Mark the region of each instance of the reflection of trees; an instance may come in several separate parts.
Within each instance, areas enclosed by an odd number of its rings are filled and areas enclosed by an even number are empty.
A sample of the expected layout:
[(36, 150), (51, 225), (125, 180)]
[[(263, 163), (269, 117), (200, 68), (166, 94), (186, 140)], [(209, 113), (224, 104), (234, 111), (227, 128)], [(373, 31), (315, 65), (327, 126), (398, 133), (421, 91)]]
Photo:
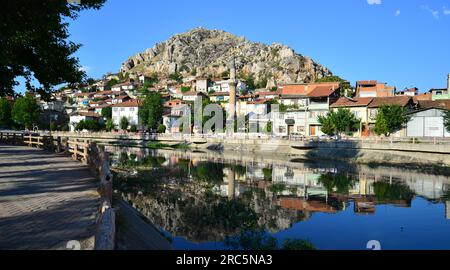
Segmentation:
[(274, 237), (262, 230), (249, 230), (241, 232), (238, 236), (232, 237), (227, 237), (224, 243), (234, 249), (253, 250), (275, 250), (279, 249), (286, 250), (314, 250), (316, 249), (313, 244), (309, 241), (300, 239), (288, 239), (284, 241), (280, 247), (279, 241)]
[(164, 157), (163, 157), (157, 156), (159, 157), (149, 155), (138, 161), (137, 158), (136, 154), (131, 153), (131, 154), (126, 153), (128, 152), (121, 152), (119, 155), (116, 166), (120, 167), (121, 168), (130, 168), (142, 166), (143, 167), (159, 167), (166, 161)]
[(237, 177), (241, 177), (246, 175), (246, 168), (244, 166), (240, 165), (232, 165), (232, 169), (235, 173)]
[(348, 194), (350, 189), (354, 187), (355, 183), (355, 179), (353, 179), (342, 174), (334, 174), (328, 173), (330, 174), (322, 174), (319, 178), (318, 182), (326, 188), (329, 193), (336, 192), (337, 194), (341, 194), (344, 195)]
[(270, 168), (263, 168), (262, 171), (264, 176), (264, 180), (267, 181), (272, 181), (272, 169)]
[(202, 182), (209, 183), (222, 183), (223, 181), (224, 175), (223, 168), (224, 170), (224, 165), (219, 163), (205, 162), (200, 162), (198, 165), (192, 168), (191, 173), (195, 180)]
[(373, 183), (375, 196), (377, 200), (381, 202), (389, 200), (403, 200), (410, 203), (415, 194), (409, 187), (403, 183), (394, 183), (390, 184), (389, 182), (377, 182)]

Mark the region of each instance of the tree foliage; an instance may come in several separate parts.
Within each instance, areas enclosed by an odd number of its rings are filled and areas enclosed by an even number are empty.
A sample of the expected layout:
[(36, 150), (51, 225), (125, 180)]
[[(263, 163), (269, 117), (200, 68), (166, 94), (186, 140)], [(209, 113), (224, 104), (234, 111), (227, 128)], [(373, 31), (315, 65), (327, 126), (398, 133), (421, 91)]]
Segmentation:
[(123, 116), (120, 120), (119, 125), (120, 129), (124, 130), (128, 129), (129, 123), (129, 122), (128, 118), (124, 117)]
[(407, 114), (407, 110), (403, 107), (398, 105), (382, 105), (378, 110), (375, 127), (375, 132), (379, 135), (384, 135), (388, 136), (392, 133), (400, 129), (408, 122), (410, 118)]
[[(69, 36), (67, 21), (76, 19), (80, 11), (87, 9), (99, 9), (106, 0), (84, 0), (79, 4), (64, 0), (42, 1), (14, 0), (16, 1), (4, 1), (1, 8), (0, 15), (0, 96), (12, 95), (14, 86), (18, 85), (17, 77), (24, 77), (27, 90), (39, 92), (43, 98), (48, 98), (54, 86), (64, 83), (77, 83), (82, 81), (85, 77), (78, 59), (72, 55), (79, 49), (80, 45), (67, 40)], [(39, 86), (32, 86), (32, 79), (39, 81)]]
[(444, 112), (443, 117), (444, 121), (444, 125), (448, 133), (449, 131), (450, 133), (450, 110), (448, 110)]
[(107, 119), (111, 119), (112, 117), (112, 107), (104, 107), (106, 108), (102, 108), (101, 113), (102, 116)]
[(10, 103), (4, 98), (0, 98), (0, 127), (9, 127), (11, 124), (11, 113), (12, 107)]
[(18, 99), (15, 103), (12, 110), (12, 119), (18, 124), (30, 129), (34, 127), (32, 126), (37, 123), (39, 116), (39, 107), (34, 96), (30, 94), (26, 94), (25, 96)]
[(337, 111), (332, 110), (325, 116), (319, 116), (318, 119), (319, 122), (322, 126), (322, 132), (329, 135), (339, 134), (345, 132), (350, 132), (358, 129), (361, 120), (359, 119), (348, 109), (339, 108)]
[(115, 129), (116, 127), (116, 125), (115, 125), (113, 120), (110, 118), (106, 121), (105, 125), (105, 129), (110, 132), (111, 131)]
[(86, 130), (93, 131), (97, 131), (101, 130), (101, 125), (96, 121), (89, 119), (85, 120), (83, 120), (77, 123), (75, 127), (75, 130), (79, 131)]
[(161, 121), (164, 109), (162, 103), (162, 98), (160, 94), (156, 92), (152, 92), (147, 95), (144, 100), (142, 105), (139, 109), (139, 117), (141, 124), (148, 127), (152, 129), (156, 129)]

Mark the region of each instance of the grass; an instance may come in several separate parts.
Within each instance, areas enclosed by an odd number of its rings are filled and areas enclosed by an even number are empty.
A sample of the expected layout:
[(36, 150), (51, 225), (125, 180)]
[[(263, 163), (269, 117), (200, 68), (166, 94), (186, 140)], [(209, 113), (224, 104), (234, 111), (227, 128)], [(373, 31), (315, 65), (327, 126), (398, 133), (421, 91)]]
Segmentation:
[(170, 147), (169, 145), (163, 143), (157, 142), (150, 142), (147, 144), (147, 148), (154, 149), (158, 149)]

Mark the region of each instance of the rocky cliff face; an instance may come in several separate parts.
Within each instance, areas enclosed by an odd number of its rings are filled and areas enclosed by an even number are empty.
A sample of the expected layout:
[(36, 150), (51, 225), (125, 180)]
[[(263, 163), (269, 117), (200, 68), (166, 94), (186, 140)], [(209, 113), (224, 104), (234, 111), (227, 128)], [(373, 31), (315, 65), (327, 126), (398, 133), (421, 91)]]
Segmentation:
[(121, 72), (141, 73), (148, 74), (155, 72), (167, 75), (172, 73), (179, 72), (185, 77), (191, 75), (207, 77), (221, 77), (228, 72), (230, 62), (234, 57), (239, 78), (243, 79), (253, 76), (255, 83), (263, 83), (268, 88), (284, 83), (309, 82), (332, 74), (329, 70), (309, 58), (296, 53), (292, 48), (279, 44), (267, 45), (248, 41), (243, 37), (239, 37), (223, 31), (198, 28), (182, 34), (176, 35), (166, 41), (159, 43), (143, 52), (130, 57), (121, 67)]

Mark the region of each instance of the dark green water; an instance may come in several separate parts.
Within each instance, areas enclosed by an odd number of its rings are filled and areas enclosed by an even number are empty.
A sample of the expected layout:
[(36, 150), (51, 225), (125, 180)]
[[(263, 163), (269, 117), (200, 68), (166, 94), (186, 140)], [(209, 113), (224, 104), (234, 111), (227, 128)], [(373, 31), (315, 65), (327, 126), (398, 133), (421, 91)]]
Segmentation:
[(135, 148), (111, 148), (114, 166), (136, 172), (116, 175), (115, 189), (129, 202), (170, 238), (175, 249), (347, 249), (366, 249), (368, 241), (377, 240), (383, 249), (450, 249), (450, 180), (449, 176), (428, 174), (399, 168), (358, 166), (339, 163), (334, 164), (321, 162), (305, 163), (266, 157), (247, 156), (243, 154), (194, 153), (164, 150), (146, 150)]

